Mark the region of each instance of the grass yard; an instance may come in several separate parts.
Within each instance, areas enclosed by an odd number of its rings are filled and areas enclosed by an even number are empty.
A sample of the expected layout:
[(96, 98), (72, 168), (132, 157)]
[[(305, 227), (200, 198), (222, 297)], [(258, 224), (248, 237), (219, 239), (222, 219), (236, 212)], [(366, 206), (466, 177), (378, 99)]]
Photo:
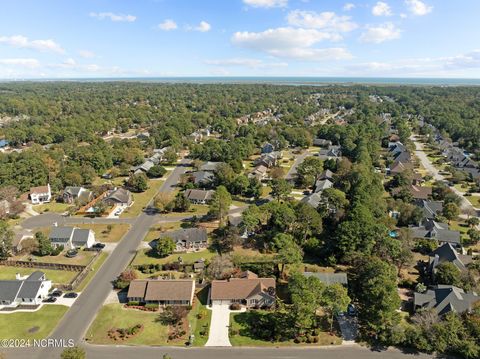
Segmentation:
[(96, 274), (107, 258), (108, 254), (104, 252), (101, 252), (94, 263), (93, 264), (90, 271), (80, 284), (76, 289), (76, 291), (83, 291), (91, 280)]
[(98, 177), (93, 181), (92, 185), (97, 186), (103, 185), (106, 184), (111, 184), (117, 187), (119, 187), (123, 186), (128, 177), (124, 176), (119, 176), (121, 177), (116, 177), (112, 179), (104, 179), (100, 177)]
[[(46, 274), (47, 279), (51, 280), (55, 284), (69, 284), (78, 273), (73, 271), (67, 271), (44, 269), (40, 270)], [(39, 269), (34, 268), (26, 268), (6, 266), (0, 266), (0, 280), (11, 280), (15, 279), (15, 275), (18, 273), (23, 276), (28, 275)]]
[(272, 260), (275, 254), (262, 253), (255, 249), (245, 248), (239, 246), (235, 246), (232, 255), (233, 255), (233, 259), (235, 263), (250, 262), (263, 262)]
[(47, 338), (68, 309), (68, 307), (61, 305), (46, 305), (37, 311), (33, 312), (22, 312), (6, 314), (4, 313), (0, 314), (0, 338), (5, 339), (40, 339)]
[(156, 239), (164, 232), (177, 230), (181, 228), (182, 222), (178, 221), (179, 222), (174, 222), (161, 224), (151, 228), (149, 230), (143, 241), (148, 242), (152, 241)]
[[(168, 337), (168, 327), (157, 322), (158, 312), (150, 312), (133, 309), (125, 309), (122, 304), (107, 304), (102, 307), (93, 323), (88, 330), (86, 335), (86, 339), (89, 343), (100, 344), (119, 344), (142, 345), (166, 345)], [(108, 336), (108, 331), (113, 328), (127, 328), (138, 324), (144, 325), (143, 330), (138, 334), (128, 339), (115, 341)], [(168, 345), (178, 345), (185, 343), (181, 342), (168, 342)]]
[(33, 208), (36, 212), (41, 213), (48, 212), (59, 213), (63, 213), (67, 211), (72, 205), (67, 203), (53, 202), (49, 202), (51, 203), (47, 203), (33, 206)]
[(188, 319), (194, 335), (195, 335), (194, 346), (204, 346), (208, 339), (209, 329), (211, 318), (211, 310), (207, 310), (208, 292), (208, 286), (196, 293), (196, 296), (194, 301), (194, 305), (188, 316)]
[[(131, 225), (124, 223), (114, 224), (110, 225), (104, 224), (84, 224), (76, 225), (76, 227), (90, 229), (95, 232), (95, 237), (96, 241), (101, 242), (118, 242), (125, 234), (129, 229)], [(108, 230), (109, 226), (111, 226), (111, 230)]]
[[(134, 202), (131, 207), (127, 208), (120, 216), (122, 218), (129, 218), (138, 216), (147, 205), (155, 196), (164, 182), (164, 179), (149, 179), (148, 184), (149, 188), (145, 192), (139, 193), (133, 193), (133, 200)], [(168, 171), (163, 177), (167, 178), (169, 174)]]
[(209, 205), (195, 204), (191, 204), (189, 210), (184, 212), (174, 212), (164, 213), (163, 215), (167, 217), (177, 217), (183, 215), (191, 215), (202, 216), (208, 213), (209, 209)]
[(464, 221), (451, 221), (449, 227), (451, 230), (455, 230), (460, 232), (462, 240), (463, 239), (468, 239), (468, 237), (467, 233), (469, 228), (467, 224), (466, 225)]
[(178, 260), (178, 257), (182, 257), (184, 264), (191, 264), (198, 260), (202, 258), (208, 260), (217, 254), (206, 249), (201, 251), (196, 252), (182, 253), (175, 253), (169, 256), (163, 258), (159, 258), (148, 254), (149, 249), (142, 249), (137, 251), (137, 253), (131, 265), (152, 264), (162, 264), (174, 262)]
[(56, 256), (36, 256), (32, 254), (27, 254), (20, 256), (14, 257), (15, 260), (30, 261), (36, 262), (55, 263), (64, 264), (87, 265), (95, 255), (95, 252), (91, 251), (79, 251), (77, 256), (73, 258), (66, 257), (66, 251), (65, 251)]
[(236, 334), (230, 334), (230, 341), (233, 347), (234, 346), (304, 346), (341, 345), (342, 339), (334, 335), (331, 335), (327, 332), (320, 332), (317, 343), (311, 344), (297, 344), (292, 340), (281, 342), (266, 341), (252, 337), (250, 327), (255, 321), (255, 315), (261, 315), (269, 312), (260, 310), (256, 311), (249, 311), (241, 313), (230, 313), (230, 323), (231, 331)]
[(465, 197), (474, 207), (479, 208), (480, 208), (480, 196), (467, 196)]

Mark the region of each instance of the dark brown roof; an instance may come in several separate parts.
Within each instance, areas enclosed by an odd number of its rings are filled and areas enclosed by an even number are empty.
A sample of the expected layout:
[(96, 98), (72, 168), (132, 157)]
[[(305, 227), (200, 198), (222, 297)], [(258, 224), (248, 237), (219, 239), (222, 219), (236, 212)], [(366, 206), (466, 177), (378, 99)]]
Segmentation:
[(412, 185), (410, 188), (410, 192), (415, 199), (428, 199), (429, 196), (432, 195), (432, 188), (430, 187), (424, 187)]
[(127, 296), (128, 298), (139, 297), (147, 301), (179, 300), (192, 300), (195, 288), (195, 284), (193, 280), (164, 280), (151, 279), (147, 280), (133, 280), (130, 284)]
[(246, 299), (262, 292), (266, 292), (268, 288), (272, 287), (275, 288), (275, 278), (232, 278), (228, 280), (213, 280), (211, 286), (211, 300), (218, 300), (241, 299)]

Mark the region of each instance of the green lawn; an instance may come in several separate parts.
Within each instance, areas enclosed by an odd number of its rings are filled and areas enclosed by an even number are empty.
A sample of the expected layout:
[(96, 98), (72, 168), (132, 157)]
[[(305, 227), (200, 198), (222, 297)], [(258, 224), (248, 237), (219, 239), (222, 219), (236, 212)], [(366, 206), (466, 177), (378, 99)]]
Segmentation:
[[(127, 208), (120, 216), (122, 218), (129, 218), (138, 216), (147, 205), (155, 196), (164, 182), (164, 179), (152, 179), (148, 181), (149, 188), (145, 191), (141, 193), (133, 193), (133, 198), (134, 202), (131, 207)], [(169, 174), (168, 172), (164, 176), (166, 179)]]
[(462, 238), (468, 238), (468, 237), (467, 233), (469, 228), (468, 225), (466, 225), (464, 221), (451, 221), (449, 227), (451, 230), (455, 230), (460, 232)]
[[(209, 328), (211, 319), (211, 310), (207, 310), (208, 290), (208, 286), (196, 293), (196, 296), (193, 307), (189, 314), (188, 319), (194, 335), (195, 335), (194, 346), (204, 346), (208, 339)], [(204, 331), (203, 335), (200, 334)]]
[(206, 260), (210, 259), (217, 254), (212, 252), (207, 249), (202, 251), (197, 252), (183, 253), (175, 253), (169, 256), (162, 258), (155, 257), (147, 254), (150, 250), (148, 249), (142, 249), (137, 251), (137, 254), (133, 260), (132, 265), (150, 264), (161, 264), (174, 262), (178, 260), (178, 257), (182, 257), (184, 264), (191, 264), (198, 260), (202, 258)]
[(152, 227), (149, 230), (143, 241), (149, 242), (158, 238), (162, 232), (163, 233), (169, 231), (177, 230), (181, 228), (182, 223), (183, 222), (179, 221), (178, 222), (174, 222), (166, 223)]
[(33, 206), (34, 210), (39, 213), (48, 212), (63, 213), (67, 211), (72, 205), (67, 203), (63, 203), (52, 202)]
[(163, 215), (168, 217), (172, 217), (186, 215), (191, 215), (202, 216), (208, 213), (209, 209), (209, 206), (207, 205), (195, 204), (191, 204), (189, 210), (184, 212), (174, 212), (164, 213)]
[[(118, 242), (125, 234), (129, 229), (131, 225), (124, 223), (114, 224), (110, 225), (104, 224), (86, 224), (76, 225), (76, 227), (90, 229), (95, 232), (95, 237), (96, 241), (101, 242)], [(108, 230), (109, 226), (111, 226), (111, 230)]]
[(467, 196), (465, 197), (474, 207), (479, 208), (480, 208), (480, 196)]
[[(78, 273), (73, 271), (67, 271), (44, 269), (40, 270), (46, 274), (47, 279), (52, 280), (52, 283), (57, 284), (69, 284)], [(35, 271), (40, 269), (34, 268), (26, 268), (6, 266), (0, 266), (0, 280), (5, 280), (9, 279), (11, 280), (15, 279), (16, 272), (23, 276), (28, 275)]]
[(75, 290), (77, 291), (81, 291), (85, 289), (88, 284), (91, 280), (96, 274), (107, 258), (108, 254), (102, 251), (93, 264), (90, 271), (80, 284)]
[[(89, 343), (100, 344), (119, 344), (142, 345), (184, 345), (185, 339), (169, 342), (168, 339), (168, 327), (157, 322), (158, 312), (150, 312), (124, 308), (122, 304), (107, 304), (102, 307), (95, 320), (88, 330), (86, 335), (86, 339)], [(144, 326), (143, 330), (138, 334), (125, 340), (114, 340), (109, 337), (107, 333), (112, 328), (128, 328), (137, 324), (140, 324)]]
[(17, 260), (38, 262), (68, 264), (83, 265), (87, 265), (95, 255), (95, 252), (89, 251), (79, 251), (77, 256), (73, 258), (66, 257), (66, 251), (56, 256), (36, 256), (32, 254), (27, 254), (19, 256), (14, 257), (13, 259)]
[[(266, 341), (252, 337), (251, 335), (250, 326), (255, 322), (254, 318), (255, 315), (269, 313), (266, 311), (259, 310), (257, 311), (249, 311), (241, 313), (230, 313), (230, 324), (231, 330), (236, 334), (230, 334), (230, 341), (233, 346), (307, 346), (310, 344), (295, 344), (292, 340), (281, 342)], [(330, 334), (326, 332), (321, 332), (318, 337), (318, 342), (310, 345), (314, 346), (325, 345), (340, 345), (342, 341), (339, 337)]]
[(69, 308), (62, 305), (46, 305), (37, 311), (33, 312), (22, 312), (6, 314), (0, 314), (0, 339), (46, 339)]

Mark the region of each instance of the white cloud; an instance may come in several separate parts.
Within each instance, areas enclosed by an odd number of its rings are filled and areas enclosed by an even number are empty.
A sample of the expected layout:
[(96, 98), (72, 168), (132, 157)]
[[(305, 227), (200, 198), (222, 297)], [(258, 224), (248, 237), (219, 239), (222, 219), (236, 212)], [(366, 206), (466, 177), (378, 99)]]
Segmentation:
[(480, 50), (474, 50), (468, 53), (459, 55), (452, 57), (446, 58), (445, 67), (449, 69), (457, 69), (464, 68), (462, 69), (473, 68), (480, 68)]
[(351, 31), (357, 27), (357, 24), (351, 21), (351, 17), (347, 16), (339, 16), (332, 12), (323, 12), (319, 13), (312, 11), (293, 10), (287, 16), (287, 20), (290, 25), (308, 28), (323, 29), (330, 31), (347, 32)]
[(429, 13), (433, 10), (433, 6), (428, 5), (422, 1), (420, 0), (406, 0), (405, 3), (407, 6), (410, 12), (414, 15), (421, 16), (425, 15)]
[(79, 50), (78, 53), (82, 58), (94, 58), (96, 56), (94, 52), (87, 50)]
[(5, 59), (0, 59), (0, 65), (15, 66), (17, 66), (29, 68), (36, 68), (40, 66), (40, 62), (36, 59), (30, 58), (7, 58)]
[(250, 6), (258, 8), (267, 8), (282, 7), (286, 7), (288, 4), (288, 0), (243, 0), (243, 3), (249, 6)]
[(109, 19), (114, 22), (133, 22), (135, 21), (137, 17), (133, 15), (117, 14), (110, 12), (100, 12), (102, 13), (91, 12), (88, 16), (96, 18), (100, 20)]
[(210, 60), (206, 60), (205, 63), (209, 65), (220, 66), (230, 66), (234, 67), (236, 66), (254, 68), (286, 67), (288, 64), (284, 62), (265, 63), (265, 62), (259, 59), (245, 58), (228, 58), (230, 59)]
[(165, 31), (169, 31), (177, 29), (178, 27), (175, 21), (171, 19), (167, 19), (158, 25), (158, 28)]
[(381, 25), (375, 26), (367, 26), (367, 30), (361, 34), (360, 39), (361, 42), (370, 43), (374, 43), (378, 44), (383, 42), (392, 40), (400, 38), (401, 34), (401, 29), (396, 28), (394, 24), (389, 22)]
[(63, 53), (64, 49), (58, 44), (53, 40), (49, 39), (45, 40), (30, 40), (26, 37), (21, 35), (15, 35), (13, 36), (0, 36), (0, 44), (4, 44), (19, 48), (25, 48), (32, 49), (40, 51), (49, 51), (59, 53)]
[(314, 29), (307, 29), (287, 27), (270, 29), (261, 32), (236, 32), (232, 37), (232, 43), (238, 46), (266, 53), (276, 57), (312, 61), (318, 61), (328, 59), (344, 59), (352, 57), (346, 49), (342, 48), (323, 48), (325, 49), (312, 48), (312, 46), (325, 40), (335, 41), (341, 39), (339, 35), (334, 33), (324, 32)]
[(211, 26), (208, 22), (204, 21), (201, 21), (199, 25), (193, 28), (193, 30), (201, 32), (207, 32), (211, 30)]
[(375, 16), (389, 16), (393, 15), (392, 11), (388, 3), (382, 2), (383, 1), (379, 1), (373, 6), (372, 10), (372, 14)]
[(355, 4), (351, 3), (347, 3), (343, 6), (343, 10), (346, 11), (350, 11), (356, 7)]

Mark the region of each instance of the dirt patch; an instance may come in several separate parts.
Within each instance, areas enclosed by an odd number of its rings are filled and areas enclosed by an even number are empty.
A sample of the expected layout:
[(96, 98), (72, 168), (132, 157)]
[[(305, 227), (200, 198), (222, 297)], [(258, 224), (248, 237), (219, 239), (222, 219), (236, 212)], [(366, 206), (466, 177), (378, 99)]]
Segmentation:
[(35, 327), (32, 327), (28, 329), (28, 333), (30, 333), (30, 334), (38, 332), (40, 328), (37, 326), (33, 326)]

